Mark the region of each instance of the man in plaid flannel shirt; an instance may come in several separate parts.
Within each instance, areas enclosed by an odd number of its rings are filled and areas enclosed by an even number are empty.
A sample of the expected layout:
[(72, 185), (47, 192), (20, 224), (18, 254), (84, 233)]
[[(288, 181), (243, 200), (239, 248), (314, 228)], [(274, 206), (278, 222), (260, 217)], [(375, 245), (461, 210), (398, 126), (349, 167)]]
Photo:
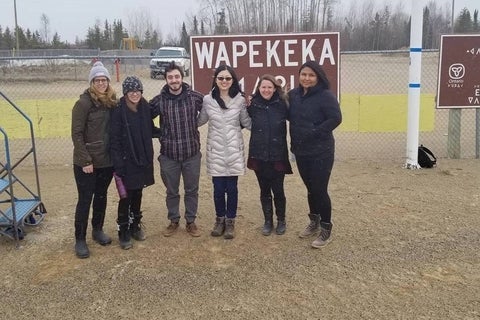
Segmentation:
[(164, 232), (164, 236), (171, 236), (178, 230), (180, 218), (180, 196), (179, 192), (180, 178), (183, 177), (186, 229), (189, 234), (195, 237), (200, 236), (195, 220), (197, 215), (199, 182), (201, 161), (200, 142), (200, 135), (197, 125), (197, 117), (202, 107), (203, 95), (191, 89), (188, 84), (183, 82), (183, 70), (173, 62), (165, 70), (166, 84), (158, 95), (153, 98), (150, 103), (153, 118), (159, 116), (160, 126), (160, 131), (157, 136), (160, 142), (160, 153), (159, 157), (161, 178), (166, 188), (166, 204), (170, 223)]

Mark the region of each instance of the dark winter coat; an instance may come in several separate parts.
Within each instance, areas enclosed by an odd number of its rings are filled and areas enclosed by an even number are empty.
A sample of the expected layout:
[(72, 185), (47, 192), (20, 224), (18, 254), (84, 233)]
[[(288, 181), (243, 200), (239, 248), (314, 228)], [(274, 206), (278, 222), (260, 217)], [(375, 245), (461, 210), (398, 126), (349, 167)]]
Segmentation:
[(110, 128), (110, 148), (112, 161), (116, 174), (122, 177), (126, 188), (131, 190), (138, 189), (154, 184), (152, 132), (153, 124), (151, 117), (150, 108), (148, 102), (143, 98), (140, 100), (137, 112), (131, 111), (128, 107), (124, 97), (122, 97), (117, 108), (115, 108), (112, 114)]
[(73, 163), (78, 166), (82, 167), (94, 164), (94, 168), (100, 168), (111, 167), (112, 164), (108, 150), (109, 146), (109, 132), (110, 108), (102, 105), (94, 101), (87, 88), (81, 95), (79, 99), (75, 104), (72, 111), (72, 119), (71, 134), (74, 147), (73, 154)]
[(334, 155), (335, 143), (333, 134), (333, 130), (341, 124), (342, 118), (341, 112), (338, 101), (332, 92), (319, 84), (310, 88), (305, 95), (303, 87), (297, 87), (289, 92), (289, 114), (291, 145), (291, 151), (297, 156), (311, 156), (328, 157)]
[(266, 100), (259, 94), (253, 97), (250, 105), (247, 109), (252, 121), (251, 134), (249, 144), (249, 158), (255, 159), (268, 162), (283, 161), (288, 161), (288, 149), (286, 137), (287, 131), (286, 121), (287, 121), (288, 110), (286, 102), (280, 99), (278, 93), (275, 93), (270, 100)]

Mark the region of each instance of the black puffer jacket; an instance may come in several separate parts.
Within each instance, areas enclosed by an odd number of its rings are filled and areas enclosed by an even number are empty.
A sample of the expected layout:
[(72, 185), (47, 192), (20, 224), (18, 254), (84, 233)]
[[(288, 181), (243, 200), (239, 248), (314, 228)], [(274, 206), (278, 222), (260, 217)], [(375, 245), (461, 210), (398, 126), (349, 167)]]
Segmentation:
[(295, 88), (289, 92), (289, 113), (291, 144), (291, 151), (297, 156), (323, 156), (327, 157), (334, 154), (335, 144), (333, 133), (334, 129), (341, 124), (342, 118), (341, 112), (338, 101), (331, 91), (318, 84), (314, 87), (310, 88), (305, 95), (302, 87)]
[(286, 102), (280, 99), (278, 93), (275, 93), (270, 100), (266, 100), (259, 94), (253, 97), (250, 105), (247, 109), (252, 121), (252, 125), (249, 146), (249, 158), (272, 162), (275, 161), (288, 161), (288, 148), (286, 138), (287, 130), (286, 123), (288, 112)]
[(122, 177), (126, 188), (132, 190), (139, 189), (154, 184), (153, 163), (153, 156), (152, 133), (153, 123), (151, 119), (150, 108), (148, 102), (143, 98), (140, 100), (137, 112), (133, 112), (128, 108), (124, 97), (122, 97), (117, 108), (115, 108), (112, 114), (110, 126), (110, 145), (111, 157), (115, 172)]

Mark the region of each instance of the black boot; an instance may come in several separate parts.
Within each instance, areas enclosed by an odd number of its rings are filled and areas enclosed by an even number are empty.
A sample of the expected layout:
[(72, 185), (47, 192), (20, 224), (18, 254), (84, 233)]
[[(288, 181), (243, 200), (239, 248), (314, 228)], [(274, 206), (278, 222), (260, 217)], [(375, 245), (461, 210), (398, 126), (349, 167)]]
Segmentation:
[(131, 237), (137, 241), (143, 241), (146, 239), (142, 224), (141, 223), (142, 216), (142, 212), (138, 212), (140, 213), (132, 213), (133, 217), (131, 225), (130, 224), (130, 229)]
[(132, 248), (133, 245), (131, 241), (131, 237), (128, 223), (120, 223), (122, 224), (118, 224), (118, 229), (119, 243), (121, 248), (125, 250)]
[(270, 197), (261, 197), (261, 203), (264, 216), (264, 224), (262, 230), (262, 234), (265, 236), (269, 236), (271, 233), (273, 229), (273, 213), (272, 198)]
[(103, 228), (104, 220), (105, 216), (105, 212), (93, 212), (92, 221), (92, 236), (93, 240), (103, 246), (110, 244), (112, 240), (108, 235), (104, 233)]
[(283, 198), (277, 198), (277, 196), (274, 200), (277, 219), (277, 223), (276, 232), (277, 235), (283, 235), (286, 231), (286, 222), (285, 218), (286, 206), (286, 201), (285, 197)]
[(92, 236), (93, 240), (103, 246), (105, 246), (111, 244), (112, 240), (108, 235), (104, 233), (102, 229), (93, 228), (95, 229), (92, 230)]
[(88, 223), (87, 218), (88, 220), (88, 212), (86, 218), (77, 212), (75, 215), (75, 240), (76, 238), (75, 247), (75, 252), (78, 258), (88, 258), (90, 254), (86, 241), (86, 234)]
[(75, 252), (77, 256), (77, 257), (82, 259), (84, 258), (88, 258), (90, 254), (89, 251), (87, 244), (85, 239), (77, 239), (75, 243)]

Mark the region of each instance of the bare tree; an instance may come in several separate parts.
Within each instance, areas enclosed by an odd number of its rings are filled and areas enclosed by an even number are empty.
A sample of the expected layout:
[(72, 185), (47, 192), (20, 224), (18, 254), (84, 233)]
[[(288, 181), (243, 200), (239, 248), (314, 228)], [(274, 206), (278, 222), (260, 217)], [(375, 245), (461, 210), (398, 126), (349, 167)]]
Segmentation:
[(129, 36), (134, 38), (141, 43), (144, 39), (147, 30), (151, 32), (154, 31), (151, 14), (148, 8), (138, 8), (131, 11), (128, 16), (127, 23), (127, 28)]
[(42, 39), (44, 42), (45, 43), (49, 43), (50, 41), (50, 20), (46, 14), (44, 13), (43, 12), (40, 18), (41, 22), (41, 26), (40, 31)]

